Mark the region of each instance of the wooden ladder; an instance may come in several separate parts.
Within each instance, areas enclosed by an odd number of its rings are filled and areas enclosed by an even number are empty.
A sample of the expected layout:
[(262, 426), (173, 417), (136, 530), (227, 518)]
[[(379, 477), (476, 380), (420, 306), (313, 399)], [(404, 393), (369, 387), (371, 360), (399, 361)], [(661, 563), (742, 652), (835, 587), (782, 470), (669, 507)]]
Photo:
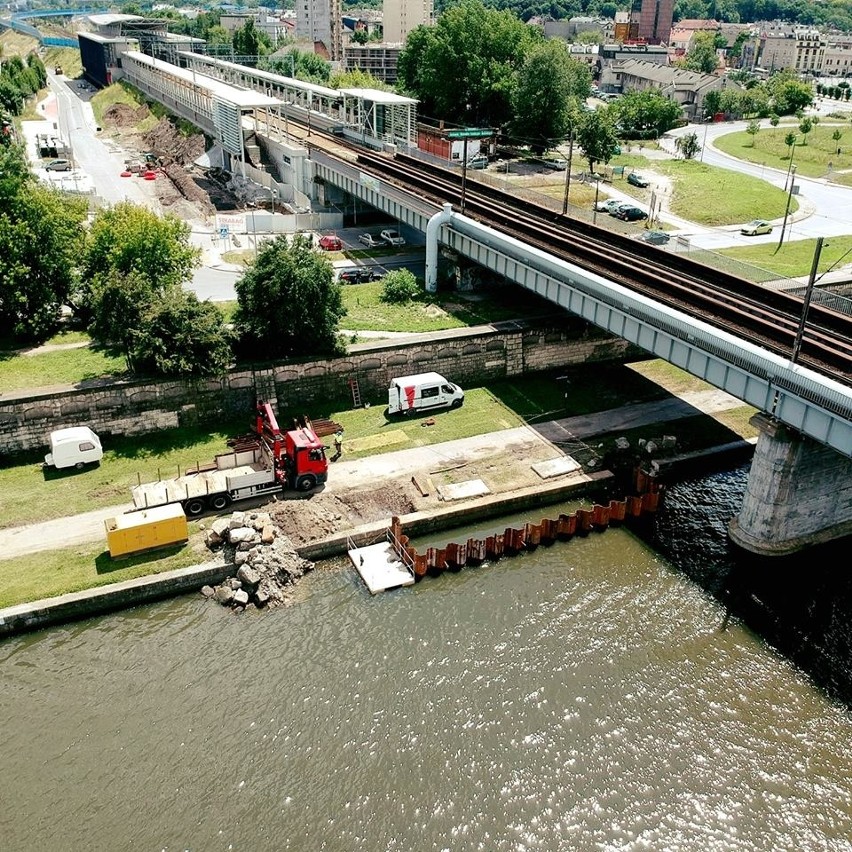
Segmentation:
[(352, 394), (353, 403), (353, 407), (358, 408), (362, 407), (362, 401), (359, 383), (357, 377), (350, 377), (349, 383)]

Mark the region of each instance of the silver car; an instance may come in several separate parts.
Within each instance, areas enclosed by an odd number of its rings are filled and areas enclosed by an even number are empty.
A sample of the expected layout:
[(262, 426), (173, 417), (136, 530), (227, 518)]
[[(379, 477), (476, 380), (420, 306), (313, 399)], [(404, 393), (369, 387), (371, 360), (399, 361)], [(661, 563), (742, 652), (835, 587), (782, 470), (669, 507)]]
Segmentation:
[(358, 241), (369, 248), (374, 248), (384, 246), (387, 242), (383, 239), (375, 236), (369, 233), (359, 235)]

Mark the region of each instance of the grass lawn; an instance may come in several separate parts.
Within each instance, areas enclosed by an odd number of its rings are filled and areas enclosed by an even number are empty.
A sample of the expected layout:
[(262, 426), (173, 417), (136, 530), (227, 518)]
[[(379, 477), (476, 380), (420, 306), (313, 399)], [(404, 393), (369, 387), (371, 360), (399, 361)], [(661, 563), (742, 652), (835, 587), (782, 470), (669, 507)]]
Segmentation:
[[(672, 183), (672, 194), (668, 208), (673, 214), (701, 224), (713, 226), (741, 223), (756, 218), (774, 219), (784, 215), (788, 194), (760, 179), (692, 160), (650, 160), (638, 154), (631, 153), (616, 156), (609, 165), (623, 165), (641, 172), (651, 183), (650, 188), (642, 189), (632, 186), (624, 179), (614, 179), (613, 186), (647, 205), (655, 188), (655, 175), (661, 176)], [(791, 213), (799, 207), (794, 197), (791, 206)]]
[[(729, 134), (717, 138), (713, 144), (721, 151), (749, 162), (769, 166), (786, 171), (789, 166), (790, 151), (784, 140), (788, 133), (795, 133), (798, 139), (793, 149), (793, 161), (799, 173), (811, 177), (821, 177), (827, 175), (830, 162), (834, 171), (852, 168), (852, 126), (825, 120), (804, 137), (795, 124), (776, 128), (764, 127), (753, 137), (743, 131)], [(839, 142), (831, 138), (836, 129), (843, 133)], [(756, 214), (762, 218), (774, 218), (760, 213)], [(801, 144), (806, 137), (807, 144)], [(837, 153), (838, 146), (842, 153)]]
[[(104, 126), (104, 113), (110, 106), (119, 103), (135, 108), (145, 105), (144, 101), (132, 86), (121, 83), (115, 83), (99, 91), (92, 97), (91, 102), (94, 114), (98, 124)], [(147, 132), (157, 125), (159, 120), (155, 114), (151, 113), (137, 124), (134, 129), (139, 132)]]
[[(758, 244), (748, 246), (720, 249), (719, 253), (765, 269), (780, 277), (798, 277), (810, 275), (816, 244), (816, 239), (786, 241), (776, 255), (777, 242)], [(825, 271), (839, 264), (844, 255), (846, 263), (852, 262), (852, 235), (848, 236), (832, 237), (825, 242), (820, 257), (819, 272)]]
[(105, 453), (101, 465), (80, 471), (42, 468), (41, 462), (47, 449), (16, 459), (14, 466), (0, 468), (0, 527), (9, 527), (71, 515), (129, 502), (131, 487), (137, 483), (137, 474), (144, 481), (175, 475), (189, 466), (211, 461), (215, 454), (226, 451), (226, 438), (249, 432), (249, 416), (224, 423), (215, 430), (196, 428), (174, 429), (144, 436), (117, 438), (104, 437)]
[(0, 393), (61, 385), (76, 385), (88, 380), (122, 375), (126, 370), (124, 359), (109, 356), (99, 351), (86, 347), (46, 352), (33, 355), (21, 355), (10, 351), (0, 352)]
[(65, 76), (69, 78), (76, 78), (82, 76), (82, 63), (79, 50), (73, 48), (51, 47), (46, 49), (44, 59), (45, 66), (52, 70), (57, 64), (61, 67)]
[[(168, 571), (203, 563), (211, 558), (199, 535), (186, 544), (113, 561), (102, 544), (81, 545), (77, 547), (36, 553), (10, 560), (0, 561), (0, 607), (4, 607)], [(197, 524), (190, 523), (190, 534), (197, 530)]]

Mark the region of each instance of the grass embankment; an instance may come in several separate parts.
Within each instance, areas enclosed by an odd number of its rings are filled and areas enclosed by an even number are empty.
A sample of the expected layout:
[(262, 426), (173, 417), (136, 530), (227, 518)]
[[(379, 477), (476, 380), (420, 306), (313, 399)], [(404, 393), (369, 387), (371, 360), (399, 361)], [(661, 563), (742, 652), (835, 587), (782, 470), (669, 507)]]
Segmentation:
[[(721, 254), (766, 270), (778, 277), (800, 277), (810, 275), (816, 244), (816, 239), (786, 241), (776, 254), (777, 242), (759, 244), (717, 250)], [(820, 256), (819, 273), (841, 266), (844, 263), (852, 263), (852, 236), (832, 237), (825, 242)]]
[[(753, 137), (744, 131), (725, 135), (714, 140), (714, 146), (725, 153), (746, 161), (787, 171), (790, 163), (790, 150), (784, 140), (789, 133), (796, 133), (797, 141), (793, 148), (793, 161), (798, 173), (810, 177), (840, 177), (835, 173), (852, 168), (852, 126), (827, 119), (819, 124), (805, 137), (799, 130), (797, 124), (776, 128), (764, 127)], [(843, 136), (836, 142), (832, 136), (838, 129)], [(763, 218), (774, 218), (760, 213), (756, 213)]]
[[(163, 549), (114, 561), (100, 543), (37, 553), (17, 559), (0, 561), (0, 608), (101, 586), (199, 564), (209, 560), (210, 555), (199, 536), (186, 545)], [(198, 525), (190, 522), (190, 534), (198, 530)]]
[[(462, 409), (409, 418), (389, 420), (383, 415), (387, 400), (376, 398), (369, 408), (351, 410), (343, 399), (311, 412), (314, 417), (329, 417), (341, 423), (345, 431), (344, 458), (354, 458), (431, 444), (551, 419), (584, 415), (625, 405), (664, 399), (671, 393), (710, 389), (707, 385), (663, 361), (645, 361), (630, 365), (583, 367), (491, 383), (487, 387), (469, 389)], [(197, 429), (176, 430), (130, 439), (109, 441), (101, 467), (79, 471), (46, 473), (34, 462), (0, 470), (0, 495), (14, 495), (0, 500), (3, 523), (8, 526), (74, 514), (127, 501), (138, 470), (144, 477), (153, 478), (158, 470), (166, 476), (224, 450), (226, 436), (243, 433), (242, 423), (233, 422), (212, 433)], [(196, 564), (207, 558), (197, 535), (185, 548), (164, 550), (113, 561), (100, 544), (84, 545), (0, 562), (0, 607)], [(700, 415), (595, 437), (590, 446), (571, 448), (586, 458), (611, 452), (617, 438), (660, 440), (663, 435), (676, 435), (679, 452), (702, 449), (755, 434), (747, 419), (754, 410), (743, 405), (712, 417)], [(280, 422), (285, 429), (293, 412), (282, 412)]]
[(45, 66), (51, 71), (58, 65), (62, 68), (64, 76), (73, 79), (82, 76), (83, 69), (80, 52), (77, 49), (68, 47), (51, 47), (46, 49), (44, 59)]
[(30, 390), (55, 386), (78, 386), (95, 379), (119, 377), (127, 370), (124, 360), (87, 347), (41, 352), (29, 355), (14, 351), (0, 351), (0, 394), (23, 389)]
[(8, 58), (14, 56), (25, 57), (31, 53), (37, 51), (39, 44), (38, 40), (30, 36), (5, 28), (0, 30), (0, 55)]
[[(92, 108), (98, 125), (104, 126), (104, 114), (108, 108), (116, 104), (124, 104), (135, 109), (148, 106), (141, 94), (133, 87), (120, 81), (111, 85), (97, 92), (91, 99)], [(135, 132), (144, 133), (154, 128), (159, 123), (159, 117), (149, 109), (148, 113), (132, 128)]]

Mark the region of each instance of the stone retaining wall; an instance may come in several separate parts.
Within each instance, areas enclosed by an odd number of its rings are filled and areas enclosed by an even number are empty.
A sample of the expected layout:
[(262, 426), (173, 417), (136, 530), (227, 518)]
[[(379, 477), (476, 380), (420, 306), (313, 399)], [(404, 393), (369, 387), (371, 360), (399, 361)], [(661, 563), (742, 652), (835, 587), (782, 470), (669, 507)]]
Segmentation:
[(345, 356), (328, 360), (285, 363), (232, 371), (222, 378), (192, 381), (143, 380), (101, 383), (94, 387), (44, 391), (0, 396), (0, 455), (47, 447), (49, 431), (65, 426), (88, 425), (101, 435), (137, 435), (198, 423), (211, 423), (250, 412), (255, 396), (277, 402), (278, 411), (316, 413), (326, 408), (329, 400), (349, 397), (349, 378), (358, 378), (363, 400), (383, 405), (387, 403), (386, 390), (392, 377), (436, 370), (463, 387), (479, 385), (490, 380), (592, 361), (622, 359), (630, 345), (578, 320), (570, 319), (545, 325), (510, 323), (440, 332), (423, 339), (394, 340), (352, 345)]

